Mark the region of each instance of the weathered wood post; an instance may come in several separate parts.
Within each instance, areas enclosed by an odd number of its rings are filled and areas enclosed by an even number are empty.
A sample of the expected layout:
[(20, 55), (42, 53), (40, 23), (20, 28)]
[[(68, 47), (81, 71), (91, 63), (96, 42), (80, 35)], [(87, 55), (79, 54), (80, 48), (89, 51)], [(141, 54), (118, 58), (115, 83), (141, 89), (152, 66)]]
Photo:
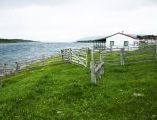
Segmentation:
[(17, 62), (15, 62), (16, 66), (16, 72), (20, 71), (20, 64)]
[(2, 86), (3, 82), (2, 77), (5, 75), (1, 74), (0, 75), (0, 89)]
[(156, 50), (155, 55), (156, 53), (156, 62), (157, 60), (157, 38), (155, 41)]
[(6, 68), (7, 64), (4, 64), (2, 67), (0, 75), (0, 89), (2, 87), (3, 83), (2, 77), (6, 75)]
[(102, 65), (100, 74), (102, 75), (104, 72), (104, 61), (101, 53), (100, 55), (100, 62), (103, 63), (103, 67)]
[(0, 89), (2, 87), (2, 83), (3, 71), (3, 65), (0, 64)]
[(123, 65), (125, 64), (124, 57), (124, 48), (121, 48), (120, 53), (120, 64)]
[(0, 74), (0, 89), (2, 86), (2, 76)]
[(94, 53), (94, 46), (93, 49), (91, 51), (91, 60), (90, 64), (91, 74), (91, 83), (96, 84), (96, 77), (95, 70), (95, 66)]
[(42, 57), (42, 61), (41, 59), (42, 65), (43, 67), (45, 64), (45, 55), (43, 53)]
[(4, 64), (4, 77), (7, 73), (7, 64)]
[(112, 52), (112, 44), (110, 47), (110, 52)]
[(69, 48), (69, 55), (68, 53), (69, 59), (69, 63), (72, 63), (72, 50), (73, 49)]
[(63, 56), (64, 52), (65, 51), (61, 50), (61, 58), (63, 63), (64, 59)]
[(101, 53), (100, 56), (100, 62), (103, 62), (103, 58)]
[(2, 67), (0, 63), (0, 89), (2, 86), (2, 78), (1, 80), (2, 74)]
[(86, 48), (86, 57), (85, 55), (86, 59), (86, 67), (88, 67), (88, 48)]

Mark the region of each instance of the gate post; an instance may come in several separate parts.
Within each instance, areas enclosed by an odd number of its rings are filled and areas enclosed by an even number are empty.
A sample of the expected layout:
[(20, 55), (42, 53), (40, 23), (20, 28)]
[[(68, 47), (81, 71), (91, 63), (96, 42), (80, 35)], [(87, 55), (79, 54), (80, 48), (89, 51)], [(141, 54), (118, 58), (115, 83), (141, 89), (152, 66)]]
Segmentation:
[(4, 77), (7, 73), (7, 69), (6, 71), (7, 67), (7, 64), (4, 64)]
[(2, 64), (1, 68), (2, 66), (0, 73), (0, 88), (1, 88), (3, 83), (2, 78), (4, 75), (4, 66)]
[(0, 89), (2, 86), (2, 80), (1, 77), (3, 76), (0, 76)]
[(69, 48), (69, 62), (72, 63), (72, 50), (73, 49)]
[(91, 74), (91, 83), (96, 84), (96, 77), (95, 70), (95, 66), (94, 53), (94, 46), (93, 49), (91, 51), (91, 60), (90, 64)]
[(101, 69), (101, 74), (100, 72), (101, 76), (104, 72), (104, 61), (101, 53), (100, 55), (100, 62), (103, 63), (103, 67)]
[(0, 76), (0, 88), (1, 88), (3, 84), (3, 80), (2, 77), (6, 75), (6, 65), (8, 64), (4, 64), (2, 67), (2, 70)]
[(18, 62), (15, 62), (16, 66), (16, 72), (20, 71), (20, 66)]
[(156, 60), (157, 62), (157, 38), (155, 41), (156, 50), (155, 54)]
[(123, 65), (125, 64), (124, 57), (124, 48), (121, 48), (120, 53), (120, 64)]
[(86, 49), (85, 53), (86, 51), (86, 57), (85, 55), (86, 59), (86, 67), (88, 67), (88, 49)]
[(61, 51), (61, 55), (62, 63), (64, 61), (63, 56), (64, 53), (62, 49)]

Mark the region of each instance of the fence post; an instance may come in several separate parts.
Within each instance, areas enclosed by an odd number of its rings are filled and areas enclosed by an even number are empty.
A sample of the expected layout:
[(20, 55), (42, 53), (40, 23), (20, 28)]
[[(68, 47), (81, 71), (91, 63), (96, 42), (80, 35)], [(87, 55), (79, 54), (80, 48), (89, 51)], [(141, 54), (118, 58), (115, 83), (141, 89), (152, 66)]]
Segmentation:
[(155, 41), (156, 50), (155, 55), (156, 53), (156, 62), (157, 60), (157, 38)]
[(7, 67), (7, 64), (4, 64), (4, 77), (7, 73), (7, 69), (6, 71)]
[[(102, 55), (101, 53), (100, 55), (100, 62), (102, 63), (104, 63)], [(104, 64), (103, 65), (103, 67), (101, 69), (101, 76), (104, 72)]]
[(63, 63), (63, 50), (61, 50), (61, 57)]
[(110, 46), (110, 52), (112, 52), (112, 46)]
[(2, 67), (0, 63), (0, 89), (2, 86), (2, 81), (1, 77), (3, 76), (2, 73)]
[(73, 49), (69, 48), (69, 62), (72, 63), (72, 50)]
[(94, 46), (93, 49), (91, 51), (91, 61), (90, 65), (91, 73), (91, 83), (92, 83), (96, 84), (96, 77), (95, 70), (95, 66), (94, 53)]
[(43, 53), (42, 57), (42, 61), (41, 59), (42, 65), (43, 67), (45, 64), (45, 55)]
[(124, 57), (124, 48), (121, 48), (120, 53), (120, 64), (123, 65), (125, 64)]
[(88, 67), (88, 49), (86, 49), (86, 67)]
[(18, 62), (15, 62), (16, 66), (16, 72), (20, 71), (20, 66)]
[(2, 86), (2, 80), (1, 77), (3, 76), (0, 76), (0, 89)]
[(6, 75), (6, 65), (8, 64), (4, 64), (2, 68), (2, 72), (1, 70), (2, 74), (0, 74), (0, 88), (1, 88), (3, 84), (3, 80), (1, 78)]
[(101, 54), (100, 55), (100, 62), (103, 62), (103, 58)]

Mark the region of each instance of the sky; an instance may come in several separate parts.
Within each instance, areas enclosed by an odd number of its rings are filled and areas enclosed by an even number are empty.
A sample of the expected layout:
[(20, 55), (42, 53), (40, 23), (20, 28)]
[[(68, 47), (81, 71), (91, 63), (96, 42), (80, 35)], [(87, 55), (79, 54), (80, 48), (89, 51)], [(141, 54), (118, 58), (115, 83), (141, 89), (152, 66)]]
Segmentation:
[(157, 35), (157, 0), (0, 0), (0, 38), (13, 38), (22, 39), (35, 40), (45, 42), (70, 42), (85, 38), (89, 38), (97, 36), (107, 36), (114, 33), (124, 31), (124, 33), (133, 34), (153, 34)]

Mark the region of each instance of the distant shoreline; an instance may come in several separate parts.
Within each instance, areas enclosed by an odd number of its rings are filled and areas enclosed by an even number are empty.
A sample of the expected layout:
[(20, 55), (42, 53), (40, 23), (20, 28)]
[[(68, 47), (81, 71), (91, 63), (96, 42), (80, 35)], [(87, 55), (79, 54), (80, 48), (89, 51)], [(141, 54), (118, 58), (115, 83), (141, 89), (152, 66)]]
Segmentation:
[(38, 42), (36, 41), (29, 40), (17, 39), (1, 39), (0, 37), (0, 44), (3, 43), (15, 43), (28, 42)]

